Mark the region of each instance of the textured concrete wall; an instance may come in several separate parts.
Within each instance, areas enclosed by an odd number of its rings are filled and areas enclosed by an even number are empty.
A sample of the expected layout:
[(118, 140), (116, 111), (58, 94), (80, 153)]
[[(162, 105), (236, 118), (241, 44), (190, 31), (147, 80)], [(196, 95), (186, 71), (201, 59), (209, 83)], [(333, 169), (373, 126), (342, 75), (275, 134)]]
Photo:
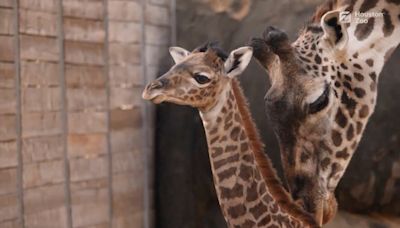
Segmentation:
[(0, 227), (97, 227), (150, 227), (154, 211), (152, 195), (154, 187), (152, 176), (153, 171), (152, 108), (141, 100), (141, 94), (144, 84), (156, 76), (156, 72), (171, 40), (170, 1), (166, 0), (18, 0), (0, 0), (0, 200)]
[[(160, 227), (225, 227), (218, 205), (213, 186), (204, 133), (199, 115), (194, 109), (164, 103), (159, 109), (157, 120), (157, 172), (159, 216), (158, 216)], [(340, 207), (351, 212), (368, 213), (369, 212), (400, 215), (400, 187), (399, 183), (400, 171), (399, 167), (400, 127), (398, 117), (400, 90), (399, 64), (400, 50), (397, 50), (382, 74), (377, 109), (368, 126), (360, 146), (337, 190)], [(230, 50), (246, 44), (251, 36), (259, 36), (267, 25), (274, 25), (286, 30), (293, 41), (298, 31), (312, 14), (315, 8), (323, 0), (285, 0), (281, 1), (269, 0), (223, 0), (219, 1), (207, 0), (177, 0), (177, 44), (190, 50), (205, 42), (218, 40), (224, 49)], [(268, 154), (273, 160), (276, 167), (281, 171), (279, 148), (274, 134), (270, 127), (265, 114), (263, 97), (269, 86), (266, 75), (260, 66), (253, 61), (240, 79), (245, 93), (249, 100), (252, 114), (259, 129)], [(248, 15), (237, 19), (238, 12), (245, 12), (249, 6)], [(355, 223), (349, 220), (348, 227)], [(363, 221), (359, 227), (363, 227)]]

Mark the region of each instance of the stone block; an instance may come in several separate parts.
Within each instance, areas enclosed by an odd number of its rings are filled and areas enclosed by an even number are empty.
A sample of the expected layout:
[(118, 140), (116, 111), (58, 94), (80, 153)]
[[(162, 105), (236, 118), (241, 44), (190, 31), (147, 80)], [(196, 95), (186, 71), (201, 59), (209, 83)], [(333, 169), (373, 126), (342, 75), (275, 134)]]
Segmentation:
[(106, 134), (68, 134), (68, 156), (71, 158), (95, 158), (101, 155), (105, 155), (107, 152), (107, 145)]
[(62, 102), (61, 93), (61, 88), (57, 87), (45, 87), (33, 88), (27, 87), (29, 88), (23, 88), (21, 96), (22, 96), (22, 112), (33, 112), (56, 111), (61, 111), (61, 100)]
[(1, 74), (0, 81), (0, 88), (15, 88), (15, 65), (12, 63), (4, 63), (0, 62), (0, 76)]
[(139, 43), (141, 40), (141, 24), (139, 23), (126, 22), (116, 21), (110, 21), (109, 24), (109, 42), (131, 43)]
[(143, 101), (141, 97), (141, 93), (143, 89), (144, 88), (127, 88), (115, 87), (111, 87), (110, 90), (110, 108), (113, 109), (119, 108), (124, 109), (128, 109), (140, 107)]
[(63, 12), (64, 16), (83, 18), (92, 19), (97, 19), (95, 20), (103, 19), (104, 15), (103, 14), (104, 10), (103, 1), (101, 0), (64, 0), (62, 1), (63, 7)]
[(103, 178), (97, 179), (90, 179), (85, 181), (75, 182), (70, 182), (70, 188), (71, 192), (74, 192), (82, 190), (93, 189), (101, 189), (108, 188), (109, 184), (108, 176)]
[(24, 164), (23, 175), (23, 185), (24, 189), (36, 187), (49, 184), (56, 184), (61, 183), (65, 181), (64, 176), (64, 162), (61, 160), (53, 160), (51, 161), (47, 161), (39, 163)]
[(130, 65), (140, 64), (141, 62), (141, 49), (140, 45), (136, 44), (127, 44), (115, 43), (111, 43), (109, 46), (109, 60), (110, 64), (121, 65), (127, 65), (132, 64)]
[(125, 66), (117, 65), (111, 65), (109, 68), (109, 80), (111, 86), (116, 87), (124, 87), (126, 88), (135, 86), (140, 85), (138, 86), (143, 86), (143, 81), (142, 72), (141, 74), (142, 67), (138, 65), (123, 65)]
[(56, 38), (39, 36), (25, 35), (20, 35), (20, 55), (21, 59), (28, 60), (32, 60), (55, 61), (59, 61), (59, 49), (58, 44)]
[(24, 138), (38, 136), (45, 136), (61, 134), (62, 132), (62, 116), (60, 112), (48, 112), (44, 113), (22, 113), (22, 135)]
[(150, 1), (151, 4), (155, 4), (167, 6), (170, 4), (170, 0), (150, 0)]
[(55, 135), (53, 136), (38, 137), (28, 138), (24, 138), (22, 141), (22, 152), (23, 160), (24, 164), (54, 160), (63, 158), (63, 137), (60, 135)]
[(0, 227), (5, 228), (19, 228), (21, 227), (19, 221), (16, 219), (7, 221), (3, 222), (0, 222)]
[(30, 228), (51, 228), (55, 227), (55, 223), (57, 228), (66, 228), (68, 227), (67, 218), (67, 212), (65, 207), (60, 207), (62, 208), (57, 208), (49, 210), (39, 211), (35, 213), (31, 214), (27, 214), (24, 216), (25, 226), (25, 227)]
[(108, 172), (107, 157), (103, 156), (99, 157), (91, 158), (84, 159), (86, 158), (72, 159), (70, 161), (70, 177), (72, 182), (79, 181), (84, 181), (94, 179), (104, 178), (107, 176)]
[(13, 9), (10, 9), (0, 8), (0, 34), (3, 34), (10, 35), (14, 34), (14, 18)]
[(16, 167), (18, 163), (17, 160), (17, 145), (15, 140), (10, 140), (12, 141), (6, 141), (0, 142), (0, 169), (5, 168)]
[(0, 141), (4, 141), (16, 139), (16, 117), (17, 116), (8, 114), (6, 115), (0, 115), (0, 121), (1, 125), (0, 132)]
[(84, 189), (77, 191), (72, 191), (71, 194), (72, 218), (74, 227), (84, 227), (97, 224), (105, 223), (109, 222), (108, 211), (108, 205), (109, 201), (108, 194), (108, 188), (101, 189)]
[(14, 0), (3, 0), (1, 1), (0, 2), (0, 6), (3, 7), (8, 8), (12, 8), (13, 6), (13, 4)]
[(133, 151), (126, 152), (122, 152), (113, 154), (112, 161), (112, 170), (113, 174), (116, 173), (124, 173), (128, 172), (135, 173), (143, 173), (144, 171), (144, 156), (141, 152), (143, 151), (135, 150), (131, 150)]
[(17, 172), (16, 168), (9, 168), (7, 169), (1, 169), (0, 172), (0, 184), (1, 182), (0, 189), (0, 195), (3, 195), (17, 192)]
[(67, 91), (68, 106), (68, 110), (71, 111), (79, 111), (84, 110), (99, 111), (106, 110), (107, 104), (107, 102), (106, 91), (101, 89), (81, 88), (69, 88)]
[(108, 0), (108, 15), (110, 20), (129, 21), (141, 22), (142, 12), (142, 6), (140, 2), (132, 1), (131, 1), (110, 0), (109, 2)]
[(97, 43), (88, 43), (73, 41), (65, 41), (65, 61), (68, 63), (78, 64), (97, 65), (103, 65), (104, 63), (103, 50), (104, 49), (103, 44)]
[(44, 186), (36, 188), (25, 190), (23, 195), (24, 209), (25, 214), (34, 214), (40, 211), (50, 210), (59, 208), (63, 208), (65, 203), (65, 188), (64, 184), (58, 184), (56, 185)]
[(28, 9), (37, 11), (48, 12), (56, 13), (58, 10), (58, 0), (19, 0), (19, 5), (20, 9)]
[(105, 34), (104, 27), (104, 23), (101, 21), (87, 20), (83, 19), (71, 18), (64, 18), (64, 29), (65, 39), (68, 40), (77, 41), (96, 42), (100, 43), (104, 42)]
[(11, 220), (17, 218), (18, 214), (18, 203), (17, 195), (13, 193), (14, 194), (0, 195), (0, 221)]
[(4, 35), (0, 35), (0, 51), (1, 49), (0, 56), (0, 61), (14, 61), (14, 38), (11, 36)]
[(112, 131), (116, 131), (120, 130), (129, 129), (129, 128), (134, 129), (141, 128), (142, 126), (142, 116), (141, 109), (137, 108), (133, 108), (135, 109), (124, 110), (118, 109), (111, 110), (110, 117), (110, 126), (112, 130)]
[(4, 89), (0, 88), (0, 114), (15, 114), (16, 112), (16, 93), (15, 89)]
[(72, 112), (68, 114), (68, 128), (70, 133), (76, 133), (80, 134), (89, 133), (106, 133), (107, 131), (107, 117), (105, 112)]
[(141, 148), (143, 143), (143, 138), (142, 129), (140, 128), (125, 128), (127, 129), (123, 129), (115, 130), (111, 131), (111, 149), (113, 154), (116, 153), (120, 153), (132, 151), (132, 150)]
[(57, 36), (57, 15), (53, 13), (36, 11), (24, 9), (19, 9), (19, 15), (20, 19), (19, 24), (19, 32), (26, 34), (34, 35), (49, 36)]
[(65, 70), (65, 75), (67, 86), (70, 88), (81, 88), (85, 87), (92, 88), (105, 88), (106, 81), (106, 77), (104, 74), (104, 67), (95, 66), (73, 65), (67, 64)]
[(59, 67), (58, 63), (46, 62), (42, 62), (44, 61), (39, 62), (21, 61), (21, 80), (22, 86), (26, 87), (31, 86), (35, 87), (36, 86), (59, 86), (60, 84), (59, 71)]

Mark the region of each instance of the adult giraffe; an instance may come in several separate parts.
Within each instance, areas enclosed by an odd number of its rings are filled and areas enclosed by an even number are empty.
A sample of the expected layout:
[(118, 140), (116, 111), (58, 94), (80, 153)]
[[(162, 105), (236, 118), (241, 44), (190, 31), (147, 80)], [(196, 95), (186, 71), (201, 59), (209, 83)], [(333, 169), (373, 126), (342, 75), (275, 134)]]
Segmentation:
[(259, 139), (257, 131), (249, 113), (246, 100), (235, 77), (243, 72), (252, 57), (252, 48), (244, 47), (232, 51), (228, 58), (219, 48), (212, 45), (206, 45), (190, 52), (178, 47), (170, 48), (170, 52), (176, 64), (164, 75), (147, 85), (143, 93), (143, 98), (157, 104), (165, 101), (182, 105), (189, 105), (198, 109), (203, 122), (207, 140), (209, 156), (217, 195), (223, 215), (229, 227), (318, 227), (311, 215), (303, 210), (296, 204), (292, 200), (281, 184), (269, 159), (263, 152), (263, 146)]
[[(267, 28), (262, 39), (254, 38), (251, 43), (254, 50), (254, 55), (262, 66), (268, 71), (271, 87), (265, 97), (266, 111), (273, 125), (280, 144), (282, 160), (291, 194), (307, 211), (314, 214), (318, 223), (323, 224), (327, 222), (335, 215), (337, 208), (334, 191), (359, 143), (368, 120), (374, 109), (376, 102), (378, 78), (383, 66), (400, 42), (400, 0), (330, 0), (318, 8), (311, 21), (301, 32), (297, 40), (291, 44), (284, 32), (272, 27)], [(344, 10), (351, 13), (351, 20), (347, 21), (342, 18)]]

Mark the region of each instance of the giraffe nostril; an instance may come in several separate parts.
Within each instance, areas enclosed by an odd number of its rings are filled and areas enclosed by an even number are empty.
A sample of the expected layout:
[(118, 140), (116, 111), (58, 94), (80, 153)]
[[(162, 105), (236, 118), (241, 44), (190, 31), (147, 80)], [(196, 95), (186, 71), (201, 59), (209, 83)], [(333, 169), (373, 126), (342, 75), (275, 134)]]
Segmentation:
[(167, 86), (168, 84), (168, 80), (166, 79), (161, 79), (157, 80), (153, 82), (149, 85), (149, 89), (159, 89)]
[(158, 89), (163, 87), (163, 84), (159, 81), (158, 80), (153, 82), (149, 85), (149, 89)]

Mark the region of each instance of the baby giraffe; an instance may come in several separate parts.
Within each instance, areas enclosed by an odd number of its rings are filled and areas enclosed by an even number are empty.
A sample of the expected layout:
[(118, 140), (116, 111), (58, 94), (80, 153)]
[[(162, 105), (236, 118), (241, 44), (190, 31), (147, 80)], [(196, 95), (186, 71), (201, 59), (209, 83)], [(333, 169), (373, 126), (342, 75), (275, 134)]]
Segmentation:
[(238, 48), (227, 55), (219, 48), (212, 44), (207, 44), (190, 52), (180, 47), (171, 47), (170, 52), (176, 64), (164, 75), (147, 85), (143, 93), (143, 98), (157, 104), (165, 101), (182, 105), (188, 105), (198, 109), (204, 125), (214, 182), (220, 206), (228, 227), (318, 227), (311, 215), (301, 209), (293, 201), (282, 185), (269, 159), (263, 152), (263, 146), (249, 112), (247, 103), (238, 81), (235, 77), (244, 71), (252, 57), (252, 47), (246, 47)]

